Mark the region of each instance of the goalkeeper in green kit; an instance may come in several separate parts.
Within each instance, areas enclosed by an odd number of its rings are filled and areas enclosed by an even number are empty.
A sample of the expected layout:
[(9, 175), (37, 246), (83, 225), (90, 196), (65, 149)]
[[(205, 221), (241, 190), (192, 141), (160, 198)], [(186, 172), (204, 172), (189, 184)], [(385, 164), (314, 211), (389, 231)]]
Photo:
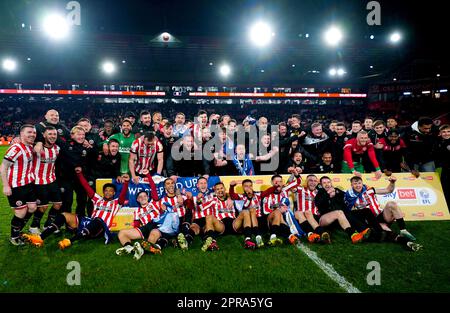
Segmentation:
[(112, 139), (116, 139), (119, 143), (119, 152), (121, 156), (121, 161), (120, 170), (121, 176), (130, 175), (128, 163), (130, 154), (130, 149), (134, 140), (135, 140), (134, 136), (131, 131), (132, 129), (132, 124), (130, 120), (124, 119), (121, 125), (121, 132), (113, 135), (108, 138), (103, 144), (103, 151), (108, 150), (108, 142)]

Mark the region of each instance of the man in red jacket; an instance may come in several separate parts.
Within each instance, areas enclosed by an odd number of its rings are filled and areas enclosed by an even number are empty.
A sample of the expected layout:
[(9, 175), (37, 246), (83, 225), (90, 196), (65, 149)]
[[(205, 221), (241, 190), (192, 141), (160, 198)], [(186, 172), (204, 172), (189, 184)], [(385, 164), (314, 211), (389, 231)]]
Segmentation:
[(376, 157), (373, 143), (370, 140), (366, 131), (360, 131), (356, 138), (351, 139), (347, 141), (344, 147), (342, 170), (343, 173), (351, 173), (356, 176), (360, 177), (362, 172), (364, 172), (363, 159), (368, 157), (376, 171), (375, 172), (376, 179), (380, 178), (382, 174)]

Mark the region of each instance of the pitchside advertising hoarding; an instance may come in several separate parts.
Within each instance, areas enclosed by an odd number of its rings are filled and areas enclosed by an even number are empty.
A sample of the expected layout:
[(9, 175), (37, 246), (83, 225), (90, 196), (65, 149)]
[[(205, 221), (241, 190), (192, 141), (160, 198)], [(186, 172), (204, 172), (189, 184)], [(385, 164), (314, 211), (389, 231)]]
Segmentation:
[[(397, 178), (395, 191), (390, 194), (377, 196), (382, 206), (389, 201), (395, 201), (398, 203), (405, 214), (405, 219), (409, 221), (450, 220), (450, 216), (438, 174), (431, 172), (423, 172), (419, 178), (417, 178), (408, 173), (397, 173), (393, 175)], [(137, 206), (136, 199), (137, 193), (141, 190), (150, 190), (149, 183), (143, 178), (139, 184), (130, 183), (128, 188), (127, 201), (115, 218), (113, 223), (112, 230), (116, 230), (132, 228), (133, 216), (133, 212)], [(250, 178), (253, 182), (255, 190), (260, 191), (267, 189), (271, 186), (270, 179), (271, 175), (262, 175), (249, 177), (235, 176), (209, 177), (208, 184), (210, 188), (219, 181), (223, 182), (228, 190), (230, 182), (234, 180), (238, 184), (235, 191), (242, 193), (241, 183), (243, 179)], [(196, 195), (197, 193), (196, 186), (198, 177), (180, 177), (177, 182), (177, 186), (180, 190), (189, 191)], [(350, 182), (351, 174), (327, 174), (332, 180), (334, 186), (343, 190), (350, 188)], [(370, 187), (383, 188), (389, 184), (388, 177), (384, 176), (377, 181), (372, 174), (363, 174), (364, 183)], [(98, 194), (102, 195), (102, 186), (106, 183), (115, 183), (118, 188), (117, 195), (123, 186), (110, 179), (98, 179), (96, 183), (96, 190)], [(157, 187), (157, 191), (160, 196), (164, 193), (163, 182), (166, 178), (159, 176), (155, 176), (154, 180)], [(306, 175), (302, 175), (302, 184), (305, 185), (305, 181)], [(286, 182), (290, 175), (282, 175)], [(319, 178), (324, 175), (317, 175)]]

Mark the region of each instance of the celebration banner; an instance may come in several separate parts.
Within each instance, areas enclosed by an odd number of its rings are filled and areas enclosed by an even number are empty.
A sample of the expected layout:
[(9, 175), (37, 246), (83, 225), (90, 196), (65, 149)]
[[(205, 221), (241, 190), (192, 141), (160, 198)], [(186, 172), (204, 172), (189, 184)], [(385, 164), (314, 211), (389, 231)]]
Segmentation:
[[(409, 221), (442, 220), (450, 220), (450, 216), (443, 192), (439, 177), (437, 173), (429, 172), (423, 172), (418, 179), (409, 173), (397, 173), (393, 175), (397, 177), (396, 188), (391, 194), (383, 195), (376, 195), (382, 207), (389, 201), (394, 201), (398, 203), (405, 215), (405, 220)], [(127, 201), (114, 220), (112, 230), (118, 230), (132, 227), (133, 212), (137, 206), (136, 199), (137, 193), (141, 190), (146, 190), (149, 194), (150, 188), (146, 179), (142, 179), (139, 184), (129, 183), (128, 190)], [(236, 176), (209, 177), (208, 183), (208, 187), (212, 188), (217, 181), (222, 181), (225, 185), (228, 191), (230, 182), (234, 180), (237, 184), (236, 189), (236, 193), (243, 193), (241, 183), (244, 179), (249, 178), (253, 181), (254, 190), (259, 191), (265, 190), (271, 186), (271, 175), (263, 175), (250, 177)], [(180, 190), (189, 191), (196, 195), (197, 193), (196, 186), (198, 177), (179, 177), (177, 181), (177, 187)], [(345, 191), (350, 187), (350, 182), (351, 174), (329, 174), (334, 186)], [(389, 184), (388, 177), (384, 176), (377, 181), (372, 174), (363, 174), (363, 181), (367, 186), (377, 188), (385, 188)], [(154, 180), (157, 187), (158, 195), (161, 196), (164, 191), (163, 182), (165, 178), (160, 176), (155, 176)], [(102, 195), (102, 186), (106, 183), (111, 183), (112, 179), (98, 179), (96, 183), (96, 189), (98, 194)], [(302, 175), (302, 185), (305, 185), (307, 175)], [(118, 188), (117, 196), (121, 189), (122, 185), (114, 182)], [(291, 175), (282, 175), (285, 182)], [(294, 203), (294, 195), (291, 194), (291, 203)], [(319, 178), (324, 175), (317, 175)]]

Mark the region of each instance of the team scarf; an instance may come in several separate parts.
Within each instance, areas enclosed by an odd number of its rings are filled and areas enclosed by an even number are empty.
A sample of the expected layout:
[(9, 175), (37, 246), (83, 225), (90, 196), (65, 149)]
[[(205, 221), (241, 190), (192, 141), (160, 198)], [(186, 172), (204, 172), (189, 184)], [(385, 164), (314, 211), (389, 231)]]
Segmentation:
[(365, 185), (363, 185), (361, 192), (357, 192), (352, 188), (346, 191), (344, 198), (345, 203), (348, 210), (351, 211), (354, 206), (358, 198), (359, 199), (362, 201), (364, 201), (363, 195), (367, 190), (367, 186)]
[(233, 159), (233, 163), (238, 171), (239, 171), (239, 175), (244, 176), (250, 176), (254, 175), (253, 165), (252, 162), (249, 157), (248, 154), (246, 154), (243, 161), (243, 165), (240, 164), (242, 163), (238, 160), (237, 155), (238, 154), (235, 154)]

